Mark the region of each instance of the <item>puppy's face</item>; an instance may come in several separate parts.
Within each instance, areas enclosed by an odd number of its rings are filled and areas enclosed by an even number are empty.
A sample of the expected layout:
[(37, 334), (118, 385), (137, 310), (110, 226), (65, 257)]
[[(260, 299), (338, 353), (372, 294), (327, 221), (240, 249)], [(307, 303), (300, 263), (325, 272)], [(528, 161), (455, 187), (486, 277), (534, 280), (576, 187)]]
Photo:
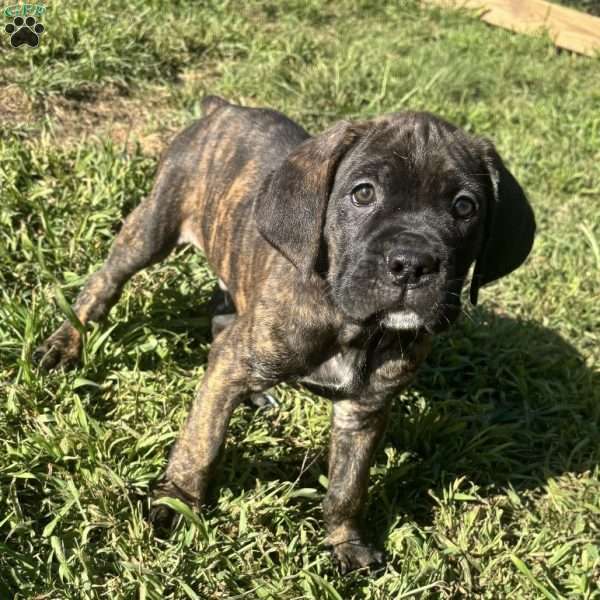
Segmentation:
[(396, 329), (425, 329), (432, 332), (444, 329), (457, 318), (460, 308), (460, 292), (469, 267), (476, 258), (483, 238), (487, 205), (493, 193), (490, 177), (477, 141), (448, 124), (430, 115), (409, 113), (377, 123), (352, 147), (339, 163), (329, 199), (324, 228), (324, 239), (327, 255), (327, 276), (334, 300), (346, 315), (357, 321), (375, 320), (385, 327)]
[(388, 328), (436, 332), (450, 325), (459, 315), (461, 289), (471, 264), (475, 262), (470, 292), (471, 301), (476, 304), (479, 287), (509, 274), (525, 260), (533, 244), (535, 225), (534, 214), (521, 187), (503, 163), (490, 142), (472, 137), (429, 113), (399, 113), (360, 123), (340, 122), (320, 135), (303, 142), (266, 178), (255, 203), (255, 219), (260, 233), (296, 267), (301, 277), (308, 281), (316, 274), (327, 279), (331, 298), (343, 314), (354, 321), (379, 324)]

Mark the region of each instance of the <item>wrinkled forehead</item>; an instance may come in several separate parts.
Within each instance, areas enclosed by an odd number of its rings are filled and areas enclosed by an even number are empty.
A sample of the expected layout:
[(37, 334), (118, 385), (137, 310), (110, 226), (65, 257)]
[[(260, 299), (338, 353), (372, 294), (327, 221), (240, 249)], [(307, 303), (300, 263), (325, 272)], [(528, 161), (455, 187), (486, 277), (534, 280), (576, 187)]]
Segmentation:
[(477, 192), (484, 186), (489, 174), (482, 158), (483, 150), (481, 142), (452, 125), (428, 113), (398, 113), (373, 120), (364, 135), (345, 157), (339, 166), (335, 182), (357, 176), (370, 177), (389, 183), (414, 187), (465, 187)]

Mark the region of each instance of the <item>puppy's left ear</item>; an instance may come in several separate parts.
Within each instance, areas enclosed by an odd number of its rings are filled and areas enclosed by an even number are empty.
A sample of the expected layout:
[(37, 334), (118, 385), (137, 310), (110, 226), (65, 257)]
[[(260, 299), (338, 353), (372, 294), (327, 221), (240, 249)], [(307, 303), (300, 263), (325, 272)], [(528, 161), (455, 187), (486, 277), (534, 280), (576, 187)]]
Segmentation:
[(510, 273), (524, 262), (532, 248), (536, 226), (533, 211), (522, 188), (507, 168), (493, 146), (486, 142), (485, 159), (490, 176), (493, 190), (493, 200), (488, 204), (484, 237), (480, 251), (476, 261), (470, 289), (470, 299), (472, 304), (476, 305), (479, 288)]
[(342, 158), (356, 141), (364, 129), (363, 124), (341, 121), (320, 135), (307, 139), (291, 151), (278, 168), (267, 177), (258, 194), (254, 207), (254, 217), (260, 234), (298, 268), (305, 279), (316, 270), (322, 242), (322, 235), (329, 196), (337, 168)]

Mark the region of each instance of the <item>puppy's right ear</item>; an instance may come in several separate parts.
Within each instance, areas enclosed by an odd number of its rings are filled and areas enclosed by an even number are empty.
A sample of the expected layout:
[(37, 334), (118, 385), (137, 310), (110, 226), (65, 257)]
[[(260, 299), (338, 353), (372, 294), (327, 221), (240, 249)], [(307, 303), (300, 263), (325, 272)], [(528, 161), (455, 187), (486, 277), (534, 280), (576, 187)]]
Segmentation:
[(298, 268), (304, 278), (308, 278), (316, 269), (322, 242), (322, 235), (329, 196), (337, 168), (342, 158), (364, 131), (365, 126), (342, 121), (315, 137), (307, 139), (294, 149), (277, 169), (267, 177), (260, 190), (254, 205), (254, 217), (260, 234)]

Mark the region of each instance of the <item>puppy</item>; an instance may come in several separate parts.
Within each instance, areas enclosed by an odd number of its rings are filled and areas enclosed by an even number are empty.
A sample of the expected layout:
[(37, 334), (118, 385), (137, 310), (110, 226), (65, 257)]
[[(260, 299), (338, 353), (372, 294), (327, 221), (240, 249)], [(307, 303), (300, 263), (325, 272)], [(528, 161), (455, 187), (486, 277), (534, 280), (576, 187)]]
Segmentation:
[[(448, 327), (459, 317), (461, 291), (470, 266), (474, 265), (469, 298), (476, 304), (479, 287), (507, 275), (524, 261), (533, 245), (535, 218), (524, 193), (489, 141), (471, 136), (436, 116), (421, 112), (396, 113), (360, 122), (341, 121), (315, 137), (276, 110), (239, 107), (211, 95), (203, 101), (204, 116), (177, 136), (162, 159), (151, 195), (127, 217), (104, 266), (90, 277), (73, 308), (82, 324), (103, 318), (117, 300), (126, 281), (138, 271), (166, 257), (176, 245), (190, 243), (203, 251), (231, 301), (232, 313), (218, 316), (213, 328), (215, 334), (204, 379), (168, 461), (167, 471), (155, 490), (155, 497), (174, 496), (197, 508), (203, 501), (223, 444), (231, 414), (242, 401), (283, 381), (296, 382), (333, 401), (328, 487), (323, 508), (329, 543), (343, 571), (378, 563), (383, 556), (364, 541), (360, 520), (367, 493), (370, 463), (388, 420), (390, 401), (407, 385), (428, 353), (432, 336)], [(33, 355), (44, 368), (75, 362), (80, 353), (81, 335), (67, 320)], [(165, 505), (157, 505), (152, 516), (159, 521), (167, 517)]]

